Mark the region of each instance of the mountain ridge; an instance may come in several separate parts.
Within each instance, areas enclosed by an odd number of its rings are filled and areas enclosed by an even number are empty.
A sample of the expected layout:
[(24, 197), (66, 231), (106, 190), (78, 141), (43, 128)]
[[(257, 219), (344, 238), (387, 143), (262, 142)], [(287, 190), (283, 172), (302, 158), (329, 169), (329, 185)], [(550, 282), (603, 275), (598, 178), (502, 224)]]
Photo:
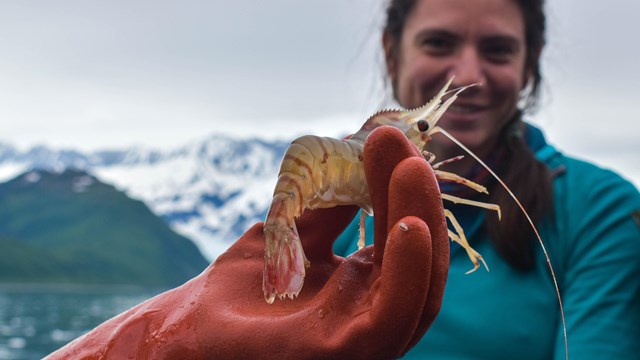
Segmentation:
[(51, 283), (141, 285), (157, 287), (171, 287), (179, 285), (201, 272), (209, 264), (191, 241), (175, 233), (140, 200), (132, 200), (123, 193), (81, 170), (68, 170), (58, 173), (41, 170), (33, 170), (0, 185), (0, 242), (4, 251), (0, 254), (0, 283)]
[(85, 152), (78, 150), (56, 149), (40, 145), (21, 151), (9, 144), (0, 142), (0, 181), (5, 181), (19, 175), (35, 170), (46, 170), (60, 173), (67, 169), (79, 169), (87, 172), (106, 184), (111, 184), (131, 198), (143, 201), (155, 214), (163, 219), (178, 233), (192, 240), (208, 260), (213, 260), (254, 223), (263, 220), (270, 202), (281, 159), (290, 142), (279, 140), (272, 141), (253, 138), (241, 139), (214, 134), (201, 140), (162, 150), (137, 146), (120, 150), (112, 149)]

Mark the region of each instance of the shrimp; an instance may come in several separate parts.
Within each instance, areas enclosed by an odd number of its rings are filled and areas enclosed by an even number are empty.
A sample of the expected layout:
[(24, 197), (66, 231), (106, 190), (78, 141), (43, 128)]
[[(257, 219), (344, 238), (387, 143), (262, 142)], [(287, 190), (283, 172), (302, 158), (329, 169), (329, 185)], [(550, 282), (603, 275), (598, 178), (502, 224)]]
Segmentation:
[[(276, 297), (294, 299), (303, 287), (305, 269), (311, 265), (305, 256), (294, 220), (306, 209), (327, 208), (343, 205), (359, 205), (363, 210), (360, 225), (359, 249), (364, 246), (364, 213), (372, 215), (373, 211), (363, 164), (364, 143), (369, 134), (377, 127), (387, 125), (400, 129), (410, 141), (420, 149), (439, 180), (457, 182), (477, 191), (488, 194), (486, 187), (455, 174), (438, 170), (441, 165), (458, 160), (461, 156), (432, 164), (436, 156), (423, 150), (434, 134), (440, 133), (452, 141), (482, 165), (498, 182), (516, 203), (533, 230), (546, 259), (555, 288), (564, 332), (565, 355), (568, 360), (567, 330), (562, 300), (554, 270), (546, 248), (532, 220), (518, 199), (503, 181), (475, 154), (446, 131), (436, 125), (443, 114), (456, 99), (458, 94), (474, 84), (447, 91), (453, 80), (452, 77), (432, 100), (421, 107), (410, 110), (383, 110), (371, 116), (357, 132), (347, 139), (342, 140), (307, 135), (294, 140), (286, 152), (280, 170), (272, 202), (263, 225), (265, 244), (263, 279), (263, 291), (266, 302), (272, 304)], [(470, 246), (460, 225), (451, 211), (445, 209), (444, 214), (455, 230), (448, 230), (449, 237), (463, 247), (474, 266), (467, 274), (479, 269), (479, 260), (489, 270), (481, 255)], [(479, 207), (495, 211), (500, 220), (500, 207), (495, 204), (473, 201), (441, 193), (442, 200)], [(443, 104), (443, 96), (453, 93)]]
[[(294, 140), (285, 153), (274, 192), (273, 200), (264, 223), (265, 259), (263, 278), (263, 293), (267, 302), (272, 303), (277, 295), (281, 300), (288, 296), (292, 299), (297, 296), (303, 285), (306, 269), (310, 264), (305, 255), (294, 221), (305, 209), (326, 208), (342, 205), (356, 204), (371, 216), (373, 212), (363, 165), (364, 142), (373, 129), (383, 125), (398, 127), (421, 151), (434, 134), (441, 129), (435, 126), (440, 118), (465, 87), (458, 89), (442, 104), (442, 100), (453, 79), (450, 79), (435, 97), (424, 106), (411, 110), (383, 110), (371, 116), (357, 133), (344, 140), (307, 135)], [(445, 215), (451, 222), (455, 231), (449, 230), (450, 238), (461, 245), (474, 265), (472, 272), (478, 268), (480, 260), (488, 268), (481, 255), (470, 246), (461, 227), (451, 212), (446, 210)], [(452, 173), (436, 170), (445, 161), (432, 165), (437, 179), (457, 182), (483, 193), (488, 193), (485, 187)], [(496, 211), (500, 217), (499, 205), (478, 202), (442, 194), (442, 198), (449, 201), (477, 206)], [(436, 157), (432, 154), (423, 152), (430, 164)], [(361, 226), (360, 247), (364, 244), (363, 226)]]

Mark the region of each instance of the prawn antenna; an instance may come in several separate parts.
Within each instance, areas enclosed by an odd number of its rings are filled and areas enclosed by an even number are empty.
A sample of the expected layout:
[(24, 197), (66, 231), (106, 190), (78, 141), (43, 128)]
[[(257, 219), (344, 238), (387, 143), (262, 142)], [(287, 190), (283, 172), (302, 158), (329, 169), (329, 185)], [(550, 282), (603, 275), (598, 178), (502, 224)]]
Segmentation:
[(459, 141), (446, 131), (440, 127), (432, 128), (432, 134), (441, 133), (461, 148), (471, 156), (487, 170), (500, 184), (508, 193), (518, 206), (525, 216), (534, 232), (545, 256), (553, 281), (557, 295), (563, 328), (563, 332), (566, 358), (568, 360), (568, 345), (566, 321), (560, 292), (555, 273), (545, 246), (540, 236), (536, 227), (525, 209), (517, 198), (509, 188), (495, 172), (491, 169), (476, 155)]

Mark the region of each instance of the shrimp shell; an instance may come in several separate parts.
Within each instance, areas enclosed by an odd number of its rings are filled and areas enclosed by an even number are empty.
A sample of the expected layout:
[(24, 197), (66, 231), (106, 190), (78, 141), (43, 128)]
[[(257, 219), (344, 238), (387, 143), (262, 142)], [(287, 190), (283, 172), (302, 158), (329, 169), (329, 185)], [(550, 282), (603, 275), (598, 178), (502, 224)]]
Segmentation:
[[(386, 110), (378, 112), (368, 119), (359, 131), (349, 138), (341, 140), (332, 138), (307, 135), (294, 140), (287, 150), (282, 162), (271, 205), (264, 223), (265, 261), (263, 279), (263, 293), (267, 302), (272, 303), (276, 296), (294, 298), (302, 288), (306, 269), (310, 264), (305, 255), (294, 220), (306, 209), (327, 208), (342, 205), (359, 205), (366, 213), (373, 214), (363, 163), (364, 142), (373, 129), (385, 125), (397, 127), (421, 150), (430, 139), (430, 135), (439, 129), (435, 125), (463, 88), (459, 89), (442, 104), (442, 100), (451, 82), (452, 78), (434, 98), (422, 107), (411, 110)], [(464, 246), (475, 267), (472, 271), (478, 268), (478, 259), (482, 261), (482, 257), (468, 245), (463, 233), (450, 231), (450, 237)], [(484, 187), (453, 174), (435, 170), (436, 176), (441, 179), (461, 183), (482, 192), (487, 192)], [(474, 203), (476, 205), (499, 211), (498, 207), (492, 204)], [(465, 199), (451, 197), (447, 200), (466, 203)], [(446, 213), (447, 217), (459, 228), (452, 214)]]

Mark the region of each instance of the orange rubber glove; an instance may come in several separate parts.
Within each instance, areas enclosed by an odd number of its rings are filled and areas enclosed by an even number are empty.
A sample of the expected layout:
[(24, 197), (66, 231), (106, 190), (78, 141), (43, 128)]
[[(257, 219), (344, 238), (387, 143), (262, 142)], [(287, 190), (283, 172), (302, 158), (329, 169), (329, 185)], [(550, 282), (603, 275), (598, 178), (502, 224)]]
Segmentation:
[(264, 246), (261, 223), (255, 225), (199, 276), (179, 287), (159, 295), (111, 319), (51, 355), (48, 359), (254, 359), (285, 358), (388, 359), (400, 357), (420, 339), (432, 322), (440, 309), (449, 263), (449, 244), (442, 204), (434, 174), (415, 146), (397, 128), (381, 127), (372, 132), (365, 145), (364, 161), (375, 213), (375, 244), (360, 250), (347, 258), (336, 257), (332, 251), (332, 244), (358, 211), (353, 205), (305, 212), (296, 223), (310, 264), (299, 298), (279, 300), (270, 305), (265, 302), (262, 291), (262, 279)]

